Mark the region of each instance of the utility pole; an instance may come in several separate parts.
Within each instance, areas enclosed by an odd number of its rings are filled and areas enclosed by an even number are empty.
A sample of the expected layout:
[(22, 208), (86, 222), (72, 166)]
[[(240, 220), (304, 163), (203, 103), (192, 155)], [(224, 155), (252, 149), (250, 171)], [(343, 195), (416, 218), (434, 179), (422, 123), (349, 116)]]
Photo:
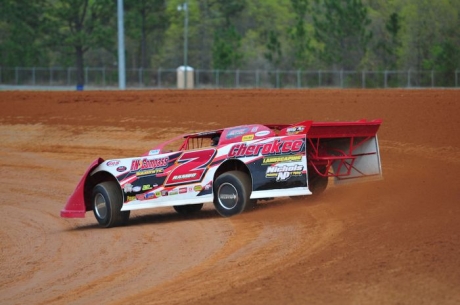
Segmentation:
[(124, 33), (123, 0), (118, 0), (117, 3), (118, 28), (118, 63), (119, 85), (119, 89), (124, 91), (126, 87), (125, 64), (125, 54)]
[(180, 11), (184, 10), (184, 57), (183, 61), (184, 69), (184, 89), (187, 89), (187, 84), (188, 64), (187, 62), (188, 58), (188, 53), (187, 55), (188, 49), (188, 13), (189, 15), (188, 8), (188, 0), (186, 0), (183, 4), (178, 6), (178, 10)]

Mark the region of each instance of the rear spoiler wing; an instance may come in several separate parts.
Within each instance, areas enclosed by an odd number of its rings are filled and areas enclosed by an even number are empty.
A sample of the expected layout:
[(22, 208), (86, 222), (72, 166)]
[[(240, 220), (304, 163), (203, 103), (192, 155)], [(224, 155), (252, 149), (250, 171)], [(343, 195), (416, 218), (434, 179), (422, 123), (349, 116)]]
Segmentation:
[(307, 154), (309, 170), (313, 170), (320, 176), (334, 177), (336, 184), (342, 184), (348, 182), (362, 181), (366, 180), (381, 179), (382, 173), (377, 133), (382, 121), (381, 119), (369, 121), (365, 120), (361, 120), (353, 122), (320, 122), (306, 121), (283, 127), (280, 131), (280, 135), (301, 134), (305, 134), (307, 138)]

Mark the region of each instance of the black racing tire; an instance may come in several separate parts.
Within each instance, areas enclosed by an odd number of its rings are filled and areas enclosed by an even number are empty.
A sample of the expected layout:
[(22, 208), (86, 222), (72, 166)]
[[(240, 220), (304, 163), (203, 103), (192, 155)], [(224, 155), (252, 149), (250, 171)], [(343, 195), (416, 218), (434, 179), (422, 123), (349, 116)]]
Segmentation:
[(251, 207), (250, 197), (252, 189), (251, 179), (246, 173), (238, 171), (230, 171), (225, 173), (224, 173), (217, 178), (214, 183), (214, 204), (215, 208), (220, 215), (224, 217), (230, 217), (241, 213), (249, 207)]
[(173, 206), (174, 210), (178, 213), (184, 215), (188, 215), (193, 214), (198, 212), (202, 209), (203, 205), (204, 204), (190, 204), (186, 205), (183, 205)]
[(309, 177), (308, 178), (308, 183), (309, 189), (312, 193), (312, 195), (307, 195), (293, 196), (289, 197), (292, 199), (299, 200), (304, 199), (310, 196), (312, 197), (316, 197), (320, 195), (324, 192), (327, 187), (328, 183), (328, 179), (329, 180), (327, 176), (325, 177), (318, 174), (314, 169), (310, 169), (308, 173)]
[(316, 174), (309, 178), (309, 188), (312, 193), (313, 196), (317, 196), (323, 193), (327, 187), (328, 183), (328, 179), (327, 175), (326, 177)]
[(126, 224), (129, 218), (130, 211), (121, 211), (123, 203), (123, 197), (119, 185), (113, 181), (107, 181), (96, 185), (93, 190), (92, 195), (93, 211), (96, 219), (101, 227), (109, 228)]

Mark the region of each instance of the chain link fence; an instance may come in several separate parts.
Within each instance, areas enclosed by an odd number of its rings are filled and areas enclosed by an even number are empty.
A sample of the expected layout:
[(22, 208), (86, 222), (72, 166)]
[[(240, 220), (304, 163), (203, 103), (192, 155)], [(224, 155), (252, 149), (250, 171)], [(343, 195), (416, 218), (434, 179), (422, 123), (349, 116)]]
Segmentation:
[[(241, 88), (294, 88), (459, 88), (460, 69), (453, 72), (423, 71), (408, 70), (404, 71), (349, 71), (313, 70), (309, 71), (299, 70), (288, 71), (282, 70), (207, 70), (193, 69), (194, 89)], [(0, 86), (58, 87), (76, 87), (76, 68), (71, 68), (13, 67), (15, 68), (0, 67)], [(126, 88), (131, 89), (171, 89), (178, 88), (178, 71), (174, 69), (140, 69), (126, 69)], [(84, 68), (85, 89), (118, 89), (118, 68), (107, 68), (88, 67)]]

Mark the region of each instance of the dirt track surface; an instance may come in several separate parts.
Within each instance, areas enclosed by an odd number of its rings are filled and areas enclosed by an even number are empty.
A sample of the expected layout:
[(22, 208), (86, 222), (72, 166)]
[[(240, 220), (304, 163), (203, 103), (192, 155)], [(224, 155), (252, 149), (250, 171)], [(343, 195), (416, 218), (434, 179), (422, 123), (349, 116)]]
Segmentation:
[[(456, 90), (236, 90), (217, 91), (43, 92), (0, 92), (0, 117), (1, 211), (0, 304), (442, 304), (460, 304), (460, 91)], [(378, 134), (385, 180), (337, 187), (331, 185), (321, 197), (296, 201), (281, 199), (263, 204), (255, 211), (230, 218), (221, 218), (210, 205), (195, 217), (182, 218), (171, 207), (133, 212), (128, 226), (109, 229), (99, 229), (91, 212), (83, 219), (63, 219), (58, 215), (89, 163), (100, 155), (104, 159), (136, 156), (165, 139), (182, 133), (250, 123), (292, 123), (308, 119), (323, 121), (357, 120), (362, 118), (385, 120)]]

